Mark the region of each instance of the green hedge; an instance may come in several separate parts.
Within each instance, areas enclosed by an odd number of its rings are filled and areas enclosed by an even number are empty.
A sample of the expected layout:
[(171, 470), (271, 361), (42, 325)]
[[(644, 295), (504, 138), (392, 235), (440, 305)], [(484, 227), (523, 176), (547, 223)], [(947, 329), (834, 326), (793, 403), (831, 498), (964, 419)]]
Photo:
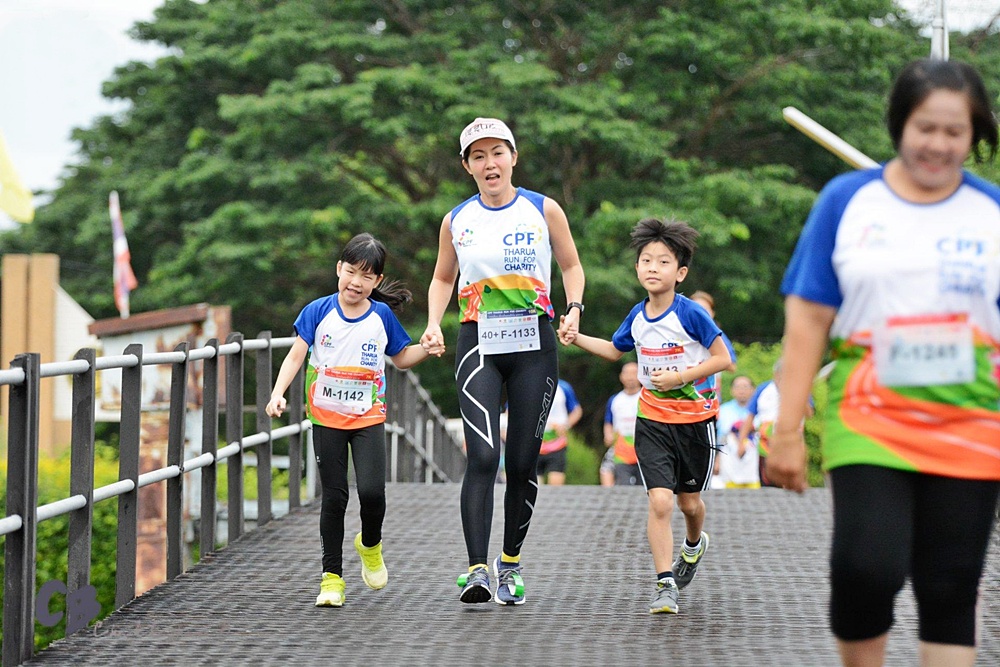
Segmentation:
[[(288, 470), (272, 468), (272, 500), (288, 500), (290, 494), (289, 489), (290, 474)], [(244, 500), (256, 500), (258, 496), (258, 480), (256, 467), (245, 466), (243, 472)], [(225, 459), (217, 466), (216, 496), (219, 501), (225, 503), (228, 498), (228, 467)], [(306, 482), (303, 475), (301, 486), (300, 498), (304, 499), (306, 495)]]
[(582, 438), (571, 432), (568, 436), (566, 476), (566, 484), (599, 484), (599, 469), (602, 453), (598, 453), (595, 449), (587, 445)]
[[(116, 499), (108, 499), (94, 506), (92, 537), (91, 584), (95, 586), (101, 610), (100, 619), (114, 611), (116, 565), (117, 505)], [(54, 580), (66, 583), (68, 571), (68, 514), (39, 523), (37, 531), (36, 590), (46, 582)], [(39, 463), (39, 506), (70, 496), (70, 460), (68, 452), (57, 458), (43, 458)], [(62, 620), (54, 627), (47, 627), (35, 621), (35, 650), (40, 650), (53, 641), (65, 636), (65, 597), (57, 594), (52, 598), (49, 608), (52, 613), (64, 612)], [(96, 450), (94, 478), (97, 487), (115, 482), (118, 478), (118, 465), (115, 450), (99, 443)], [(0, 462), (0, 515), (6, 516), (6, 482), (7, 478), (6, 459)], [(4, 588), (0, 584), (0, 605)]]

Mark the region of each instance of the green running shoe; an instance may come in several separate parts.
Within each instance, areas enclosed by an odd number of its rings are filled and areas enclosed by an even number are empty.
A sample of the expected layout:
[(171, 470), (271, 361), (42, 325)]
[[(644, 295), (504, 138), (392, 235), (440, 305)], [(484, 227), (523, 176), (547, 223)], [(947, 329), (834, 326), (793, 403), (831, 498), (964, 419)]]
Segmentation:
[(321, 587), (321, 591), (316, 599), (315, 606), (320, 607), (339, 607), (343, 606), (345, 599), (345, 582), (339, 575), (332, 573), (324, 572), (322, 576)]
[(361, 558), (362, 564), (362, 578), (368, 587), (375, 590), (383, 588), (387, 585), (388, 573), (382, 555), (382, 541), (372, 547), (364, 547), (361, 540), (361, 533), (357, 533), (354, 542), (355, 548)]

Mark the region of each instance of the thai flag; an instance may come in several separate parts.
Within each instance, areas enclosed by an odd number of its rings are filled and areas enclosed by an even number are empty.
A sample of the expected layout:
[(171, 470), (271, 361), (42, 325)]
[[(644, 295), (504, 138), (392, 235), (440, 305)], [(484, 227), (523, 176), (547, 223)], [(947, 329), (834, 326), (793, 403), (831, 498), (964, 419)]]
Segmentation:
[(117, 191), (111, 191), (109, 199), (109, 208), (113, 231), (114, 262), (113, 267), (114, 291), (115, 302), (122, 319), (129, 317), (129, 293), (139, 285), (130, 264), (130, 252), (124, 229)]

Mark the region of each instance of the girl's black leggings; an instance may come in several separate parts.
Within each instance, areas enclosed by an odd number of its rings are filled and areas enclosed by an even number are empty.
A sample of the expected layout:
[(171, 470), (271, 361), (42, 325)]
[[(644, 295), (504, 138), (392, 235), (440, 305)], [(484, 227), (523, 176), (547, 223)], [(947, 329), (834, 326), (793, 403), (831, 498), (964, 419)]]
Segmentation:
[(343, 575), (344, 520), (349, 497), (348, 476), (348, 445), (352, 454), (360, 504), (362, 543), (366, 546), (374, 546), (382, 540), (382, 526), (386, 507), (385, 496), (386, 457), (384, 424), (380, 423), (357, 430), (340, 430), (313, 424), (313, 434), (315, 451), (322, 489), (320, 524), (323, 571)]

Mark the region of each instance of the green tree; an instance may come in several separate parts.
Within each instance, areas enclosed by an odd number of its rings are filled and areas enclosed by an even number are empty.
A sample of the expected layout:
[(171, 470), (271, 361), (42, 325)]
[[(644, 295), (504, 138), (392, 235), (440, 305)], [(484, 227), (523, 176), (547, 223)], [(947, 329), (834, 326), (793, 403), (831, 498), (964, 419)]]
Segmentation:
[[(413, 335), (422, 332), (425, 295), (442, 215), (475, 191), (457, 156), (457, 132), (477, 115), (509, 119), (521, 152), (514, 183), (549, 194), (566, 208), (588, 276), (585, 332), (609, 336), (639, 293), (627, 233), (636, 220), (649, 215), (687, 219), (703, 233), (686, 290), (705, 289), (716, 294), (720, 325), (736, 340), (777, 340), (782, 328), (779, 279), (817, 188), (847, 166), (783, 122), (780, 108), (795, 105), (879, 161), (892, 156), (881, 118), (890, 77), (908, 60), (928, 53), (928, 43), (890, 0), (711, 0), (461, 3), (426, 0), (215, 0), (205, 3), (169, 0), (132, 36), (168, 46), (169, 54), (152, 63), (128, 62), (104, 86), (106, 96), (130, 101), (130, 110), (75, 131), (81, 155), (32, 225), (0, 237), (0, 252), (47, 251), (61, 255), (65, 288), (96, 317), (114, 315), (107, 191), (120, 191), (139, 289), (133, 293), (133, 312), (205, 301), (233, 306), (235, 327), (251, 335), (264, 328), (286, 335), (297, 312), (308, 300), (335, 290), (335, 261), (342, 245), (358, 230), (372, 230), (390, 247), (388, 274), (411, 285), (416, 301), (402, 317)], [(568, 350), (561, 371), (578, 386), (586, 409), (597, 410), (616, 385), (615, 369)], [(974, 59), (988, 80), (1000, 80), (1000, 47), (981, 34), (953, 40), (952, 56)], [(420, 367), (421, 375), (447, 413), (457, 415), (449, 359)]]

